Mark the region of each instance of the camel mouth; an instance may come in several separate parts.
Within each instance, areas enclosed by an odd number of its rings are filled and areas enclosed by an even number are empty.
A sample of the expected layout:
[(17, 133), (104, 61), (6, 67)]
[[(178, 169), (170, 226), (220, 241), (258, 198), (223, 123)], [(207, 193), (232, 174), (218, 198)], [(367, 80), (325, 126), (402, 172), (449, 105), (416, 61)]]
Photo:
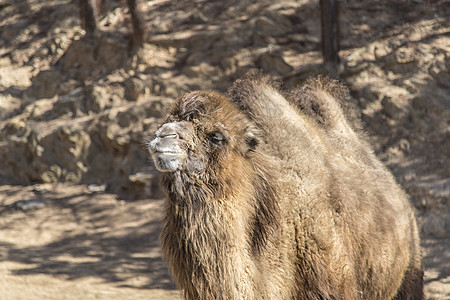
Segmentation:
[(178, 144), (174, 143), (170, 143), (158, 141), (156, 141), (155, 140), (150, 143), (148, 147), (148, 151), (153, 155), (166, 156), (179, 156), (184, 154), (185, 152), (180, 148)]
[(184, 153), (183, 151), (169, 151), (161, 150), (157, 150), (153, 152), (152, 155), (157, 156), (162, 159), (167, 158), (167, 159), (171, 159), (181, 157), (185, 154)]
[(152, 152), (154, 153), (161, 154), (168, 154), (168, 155), (172, 154), (176, 155), (180, 155), (184, 153), (184, 151), (174, 150), (160, 149), (156, 149)]

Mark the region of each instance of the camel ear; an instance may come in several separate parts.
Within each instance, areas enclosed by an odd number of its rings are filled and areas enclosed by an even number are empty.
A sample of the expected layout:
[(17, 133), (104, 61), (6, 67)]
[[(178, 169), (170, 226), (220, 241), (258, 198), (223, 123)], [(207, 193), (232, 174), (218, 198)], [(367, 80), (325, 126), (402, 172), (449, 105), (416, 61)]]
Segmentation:
[(246, 151), (254, 151), (259, 144), (260, 144), (260, 140), (257, 134), (255, 134), (255, 132), (249, 130), (246, 135), (245, 140), (248, 150)]

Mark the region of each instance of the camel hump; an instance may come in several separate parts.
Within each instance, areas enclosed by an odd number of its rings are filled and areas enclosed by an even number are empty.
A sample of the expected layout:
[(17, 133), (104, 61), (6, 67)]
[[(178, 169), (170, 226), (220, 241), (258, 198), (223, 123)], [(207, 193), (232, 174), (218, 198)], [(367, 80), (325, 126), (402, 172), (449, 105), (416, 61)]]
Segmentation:
[(229, 91), (229, 95), (233, 103), (251, 119), (257, 123), (261, 123), (265, 120), (269, 121), (276, 117), (284, 116), (285, 114), (294, 112), (290, 106), (289, 102), (282, 96), (274, 85), (266, 78), (262, 76), (250, 76), (246, 78), (237, 80), (232, 86)]
[(321, 76), (309, 79), (302, 86), (297, 89), (288, 97), (289, 101), (303, 113), (308, 116), (319, 125), (323, 127), (326, 131), (348, 127), (356, 131), (360, 131), (362, 127), (359, 120), (360, 118), (357, 108), (351, 101), (348, 89), (338, 81), (329, 78), (325, 76)]

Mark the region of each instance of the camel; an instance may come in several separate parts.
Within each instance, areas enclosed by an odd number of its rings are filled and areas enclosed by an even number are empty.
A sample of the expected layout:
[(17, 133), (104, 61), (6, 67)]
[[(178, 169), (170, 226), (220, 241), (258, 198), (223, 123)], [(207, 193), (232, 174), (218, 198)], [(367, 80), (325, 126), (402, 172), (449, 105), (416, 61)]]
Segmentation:
[(148, 146), (156, 167), (162, 174), (162, 184), (167, 194), (161, 239), (163, 255), (171, 270), (174, 280), (187, 299), (423, 299), (423, 275), (418, 232), (413, 209), (406, 195), (389, 172), (376, 157), (368, 144), (352, 126), (333, 92), (334, 85), (311, 81), (288, 100), (266, 80), (258, 77), (235, 81), (227, 96), (215, 92), (193, 91), (180, 97)]

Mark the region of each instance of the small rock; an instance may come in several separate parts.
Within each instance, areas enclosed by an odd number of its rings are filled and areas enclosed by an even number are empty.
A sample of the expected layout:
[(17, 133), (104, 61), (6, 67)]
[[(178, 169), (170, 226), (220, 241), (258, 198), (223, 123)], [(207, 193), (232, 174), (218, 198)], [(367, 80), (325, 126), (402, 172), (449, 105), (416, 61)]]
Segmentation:
[(271, 17), (264, 16), (258, 17), (250, 21), (254, 31), (258, 34), (271, 37), (284, 34), (289, 31), (292, 26), (289, 26), (290, 22), (288, 18), (277, 15), (276, 21), (274, 20), (275, 16), (269, 16)]
[(131, 101), (135, 101), (141, 96), (145, 94), (145, 85), (143, 80), (139, 78), (135, 77), (131, 77), (124, 81), (125, 89), (125, 97), (126, 99)]
[(10, 207), (26, 212), (29, 211), (35, 211), (44, 208), (46, 204), (46, 200), (42, 199), (30, 199), (28, 200), (21, 200), (10, 205)]
[(33, 96), (37, 98), (48, 98), (52, 97), (58, 93), (59, 87), (62, 81), (63, 75), (58, 71), (54, 69), (50, 70), (43, 70), (31, 80), (32, 84), (27, 91), (28, 96)]
[(38, 119), (43, 116), (45, 112), (51, 111), (53, 107), (53, 99), (42, 99), (35, 101), (24, 108), (23, 113), (25, 115), (32, 119)]
[(103, 184), (99, 185), (95, 184), (89, 184), (91, 185), (87, 185), (89, 186), (87, 187), (89, 191), (95, 193), (99, 192), (103, 192), (106, 191), (107, 185), (108, 184)]
[(37, 184), (33, 186), (33, 190), (31, 191), (37, 195), (41, 195), (46, 193), (50, 191), (49, 190), (47, 186), (48, 185), (42, 184)]
[(26, 123), (23, 119), (23, 118), (18, 117), (10, 119), (7, 123), (6, 122), (1, 130), (0, 137), (1, 138), (13, 135), (23, 135), (26, 131)]
[(81, 112), (80, 108), (80, 104), (82, 101), (82, 92), (80, 91), (79, 93), (71, 95), (65, 95), (58, 97), (57, 101), (53, 104), (53, 112), (58, 115), (70, 114), (75, 116), (83, 113)]
[(403, 109), (390, 97), (386, 96), (382, 99), (381, 103), (383, 108), (383, 112), (389, 117), (393, 119), (399, 119), (404, 113)]
[(117, 116), (118, 123), (122, 128), (128, 127), (133, 124), (145, 118), (146, 113), (144, 109), (142, 107), (138, 106), (134, 106), (129, 109), (130, 110), (119, 112)]
[(99, 86), (91, 86), (87, 87), (87, 96), (86, 100), (85, 105), (86, 112), (92, 111), (97, 113), (103, 111), (109, 102), (109, 96), (107, 90), (107, 88)]
[(281, 54), (273, 53), (265, 53), (260, 56), (257, 62), (258, 66), (264, 70), (266, 72), (270, 74), (277, 74), (279, 75), (286, 74), (292, 71), (293, 68), (288, 64), (285, 62)]

